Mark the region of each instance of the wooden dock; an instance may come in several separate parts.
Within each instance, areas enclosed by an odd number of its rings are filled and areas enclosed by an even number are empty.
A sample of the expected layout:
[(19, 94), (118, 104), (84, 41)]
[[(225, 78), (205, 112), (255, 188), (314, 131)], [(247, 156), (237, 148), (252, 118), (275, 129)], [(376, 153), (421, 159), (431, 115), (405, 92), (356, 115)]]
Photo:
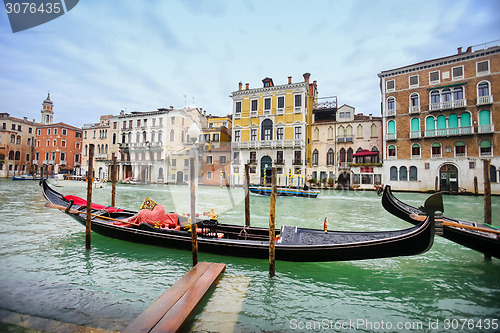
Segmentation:
[(225, 270), (226, 264), (216, 263), (200, 262), (188, 272), (149, 307), (129, 324), (123, 331), (124, 333), (153, 332), (177, 332), (188, 318), (210, 288)]

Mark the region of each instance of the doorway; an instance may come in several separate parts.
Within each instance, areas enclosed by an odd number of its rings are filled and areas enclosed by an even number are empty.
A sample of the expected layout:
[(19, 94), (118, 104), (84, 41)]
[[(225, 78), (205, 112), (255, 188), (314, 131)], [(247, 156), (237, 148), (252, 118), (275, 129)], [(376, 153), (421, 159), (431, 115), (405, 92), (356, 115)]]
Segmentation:
[(272, 159), (268, 156), (263, 156), (261, 160), (261, 185), (267, 186), (271, 184), (272, 180), (271, 178), (272, 176)]
[(440, 169), (440, 190), (442, 191), (446, 191), (456, 193), (458, 190), (458, 171), (457, 167), (451, 164), (444, 164)]

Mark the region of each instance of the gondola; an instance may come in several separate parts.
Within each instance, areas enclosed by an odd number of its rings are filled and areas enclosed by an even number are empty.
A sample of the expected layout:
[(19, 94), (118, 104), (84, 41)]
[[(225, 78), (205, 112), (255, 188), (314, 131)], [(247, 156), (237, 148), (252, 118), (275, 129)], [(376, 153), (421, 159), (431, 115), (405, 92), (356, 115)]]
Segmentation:
[[(319, 194), (319, 190), (309, 190), (290, 188), (283, 188), (277, 187), (277, 196), (294, 196), (301, 197), (316, 198)], [(267, 196), (271, 196), (272, 187), (258, 186), (250, 186), (248, 190), (252, 193)]]
[[(488, 256), (500, 258), (500, 236), (497, 229), (493, 228), (489, 225), (443, 216), (442, 219), (445, 222), (443, 226), (443, 237), (464, 246), (480, 252)], [(382, 197), (382, 205), (388, 212), (400, 218), (413, 224), (419, 224), (425, 213), (422, 208), (416, 208), (405, 203), (396, 198), (392, 193), (390, 185), (386, 185), (383, 190)], [(446, 222), (451, 222), (449, 223), (457, 226), (446, 225)]]
[[(276, 233), (277, 239), (275, 247), (277, 260), (290, 261), (304, 261), (311, 262), (356, 260), (415, 255), (426, 251), (433, 245), (434, 231), (434, 214), (436, 210), (442, 211), (442, 203), (440, 194), (427, 199), (425, 203), (430, 216), (416, 226), (407, 229), (381, 232), (357, 232), (329, 231), (284, 226)], [(248, 227), (218, 223), (216, 220), (197, 219), (197, 230), (202, 231), (198, 235), (198, 246), (200, 251), (235, 256), (257, 258), (269, 258), (269, 230), (265, 228)], [(133, 211), (123, 210), (117, 211), (113, 208), (107, 208), (93, 204), (91, 226), (94, 232), (106, 236), (123, 240), (169, 247), (191, 249), (191, 233), (185, 230), (159, 229), (145, 223), (135, 226), (117, 226), (115, 220), (121, 221), (137, 213)], [(47, 206), (64, 210), (72, 203), (61, 194), (49, 187), (45, 181), (41, 181), (42, 191), (48, 201)], [(86, 205), (81, 206), (74, 204), (65, 212), (85, 226), (86, 218)]]

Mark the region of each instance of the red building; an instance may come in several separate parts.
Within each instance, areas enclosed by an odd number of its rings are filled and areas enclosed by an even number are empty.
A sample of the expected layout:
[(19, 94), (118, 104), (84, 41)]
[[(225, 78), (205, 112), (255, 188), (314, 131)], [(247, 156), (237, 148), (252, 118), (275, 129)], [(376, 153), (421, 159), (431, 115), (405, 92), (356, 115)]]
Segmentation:
[(209, 185), (224, 186), (228, 186), (231, 184), (230, 179), (230, 166), (231, 146), (222, 146), (224, 147), (210, 149), (206, 149), (203, 154), (202, 159), (202, 171), (203, 173), (202, 184)]

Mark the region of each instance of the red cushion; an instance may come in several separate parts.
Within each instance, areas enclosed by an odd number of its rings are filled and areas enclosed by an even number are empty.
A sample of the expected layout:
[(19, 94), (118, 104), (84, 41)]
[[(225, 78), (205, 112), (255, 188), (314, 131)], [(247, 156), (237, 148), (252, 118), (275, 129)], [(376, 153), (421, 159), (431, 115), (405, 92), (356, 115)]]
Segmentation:
[[(63, 197), (68, 201), (73, 200), (75, 205), (82, 206), (87, 206), (87, 201), (82, 198), (72, 195), (68, 195)], [(92, 209), (101, 210), (105, 209), (109, 212), (120, 212), (124, 210), (113, 207), (107, 207), (103, 205), (100, 204), (92, 203), (91, 206)]]

